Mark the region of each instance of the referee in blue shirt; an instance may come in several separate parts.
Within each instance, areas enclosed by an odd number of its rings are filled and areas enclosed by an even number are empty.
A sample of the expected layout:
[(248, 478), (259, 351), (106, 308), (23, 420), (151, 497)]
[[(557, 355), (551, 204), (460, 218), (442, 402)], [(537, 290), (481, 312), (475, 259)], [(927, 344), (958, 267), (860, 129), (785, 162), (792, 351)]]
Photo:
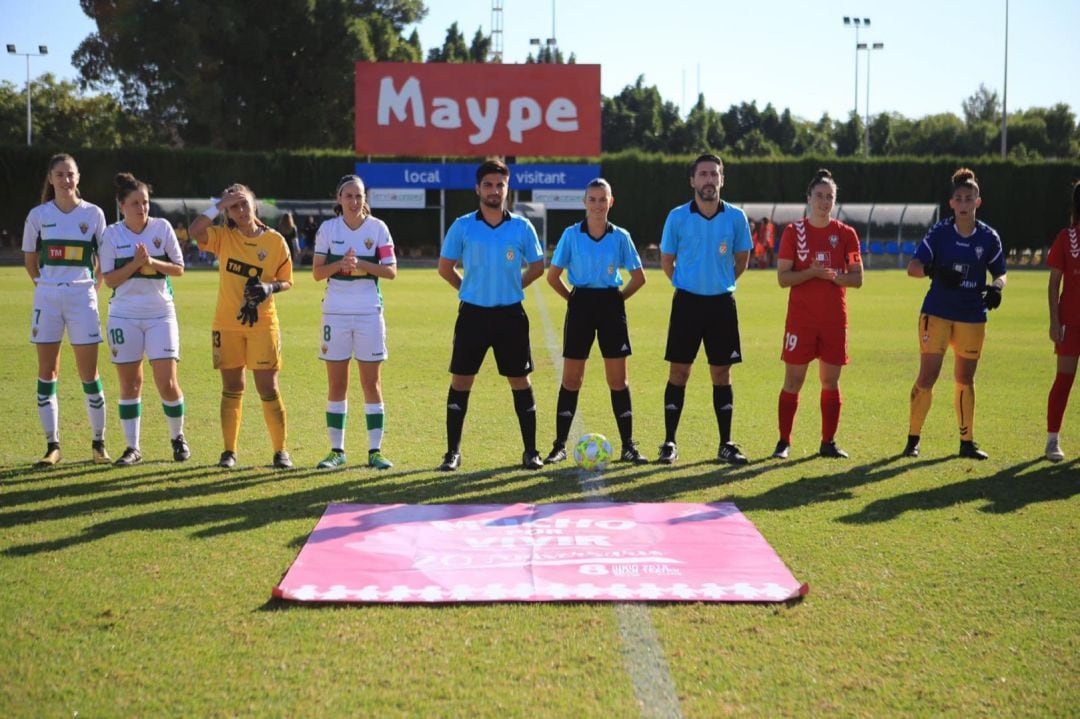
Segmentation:
[[(625, 302), (645, 284), (646, 279), (641, 260), (628, 232), (608, 221), (609, 212), (614, 203), (611, 186), (605, 179), (597, 178), (588, 183), (584, 200), (587, 219), (565, 229), (557, 245), (547, 275), (547, 282), (567, 304), (564, 326), (563, 368), (556, 413), (556, 437), (545, 463), (557, 463), (567, 459), (566, 443), (577, 406), (579, 392), (584, 380), (585, 365), (594, 341), (598, 341), (610, 394), (612, 408), (622, 443), (620, 460), (637, 464), (647, 463), (633, 440), (633, 412), (627, 374), (627, 358), (631, 353)], [(619, 269), (625, 268), (631, 277), (625, 287)], [(566, 269), (571, 289), (561, 278)]]
[[(528, 375), (533, 368), (529, 335), (529, 321), (523, 306), (524, 289), (544, 273), (543, 252), (535, 230), (528, 220), (505, 209), (508, 192), (509, 169), (504, 162), (489, 159), (476, 170), (476, 192), (480, 201), (479, 211), (457, 218), (448, 231), (441, 249), (438, 272), (458, 293), (460, 301), (458, 316), (455, 326), (450, 371), (452, 376), (447, 401), (447, 451), (439, 468), (443, 471), (456, 471), (461, 464), (460, 443), (471, 387), (489, 348), (493, 350), (499, 373), (508, 379), (524, 445), (522, 467), (532, 471), (544, 466), (535, 445), (536, 425), (534, 396)], [(464, 275), (456, 269), (460, 261)]]
[(702, 154), (689, 166), (690, 184), (694, 192), (693, 200), (672, 210), (666, 219), (661, 242), (661, 266), (675, 288), (670, 318), (665, 358), (670, 364), (669, 380), (665, 390), (665, 440), (660, 449), (657, 462), (672, 464), (678, 457), (676, 434), (684, 402), (685, 390), (699, 347), (704, 343), (713, 386), (713, 403), (720, 435), (718, 461), (738, 465), (748, 464), (748, 460), (731, 440), (733, 397), (730, 376), (731, 365), (742, 362), (735, 296), (736, 280), (746, 269), (752, 245), (747, 219), (743, 211), (720, 200), (723, 178), (723, 161), (714, 154)]

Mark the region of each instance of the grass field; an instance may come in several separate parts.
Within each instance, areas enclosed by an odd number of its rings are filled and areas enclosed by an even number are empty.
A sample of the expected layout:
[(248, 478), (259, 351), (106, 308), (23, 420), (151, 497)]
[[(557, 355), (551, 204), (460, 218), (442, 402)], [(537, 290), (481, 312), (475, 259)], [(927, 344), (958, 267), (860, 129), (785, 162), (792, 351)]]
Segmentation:
[[(296, 471), (274, 472), (257, 396), (249, 382), (238, 472), (217, 470), (219, 377), (210, 367), (209, 332), (217, 278), (210, 272), (192, 272), (175, 283), (185, 352), (180, 372), (194, 457), (186, 464), (171, 463), (164, 418), (152, 387), (144, 394), (143, 449), (148, 461), (130, 471), (91, 465), (86, 414), (68, 347), (59, 386), (65, 461), (49, 472), (28, 469), (44, 448), (33, 400), (35, 359), (26, 337), (32, 286), (20, 269), (0, 269), (0, 380), (0, 649), (0, 717), (295, 716), (581, 717), (686, 716), (1075, 716), (1080, 703), (1080, 613), (1077, 600), (1080, 499), (1080, 399), (1074, 395), (1062, 440), (1071, 460), (1054, 466), (1042, 459), (1046, 398), (1055, 362), (1046, 335), (1045, 274), (1013, 271), (1002, 308), (993, 314), (978, 377), (977, 439), (992, 457), (984, 463), (959, 460), (949, 372), (943, 373), (918, 460), (898, 458), (907, 432), (907, 396), (918, 365), (914, 325), (925, 284), (895, 271), (872, 271), (863, 289), (849, 293), (852, 362), (842, 377), (844, 408), (838, 441), (853, 457), (845, 462), (816, 459), (819, 425), (816, 380), (807, 380), (789, 462), (766, 460), (776, 440), (776, 401), (784, 370), (778, 359), (786, 298), (771, 272), (748, 272), (737, 293), (746, 362), (734, 369), (735, 437), (753, 462), (742, 469), (715, 465), (716, 433), (706, 369), (699, 363), (688, 389), (677, 466), (618, 467), (605, 473), (609, 498), (621, 501), (735, 501), (811, 591), (791, 605), (665, 604), (638, 610), (629, 623), (656, 637), (652, 647), (626, 630), (627, 608), (603, 604), (300, 607), (269, 598), (328, 502), (403, 503), (576, 501), (583, 497), (576, 469), (524, 472), (509, 390), (489, 359), (474, 389), (465, 431), (462, 470), (448, 476), (434, 471), (444, 449), (444, 404), (455, 298), (433, 269), (407, 269), (384, 286), (392, 355), (382, 374), (388, 426), (384, 449), (396, 466), (384, 474), (363, 468), (362, 401), (354, 373), (349, 444), (353, 466), (328, 474), (311, 469), (325, 453), (325, 372), (316, 358), (321, 287), (302, 273), (294, 290), (280, 297), (286, 364), (281, 377)], [(647, 286), (628, 304), (635, 352), (630, 364), (637, 437), (651, 458), (662, 438), (663, 346), (671, 288), (655, 269)], [(552, 439), (562, 307), (552, 291), (529, 289), (541, 447)], [(584, 428), (616, 436), (600, 363), (593, 361), (578, 409)], [(674, 704), (657, 705), (632, 677), (642, 661), (663, 667), (674, 685)], [(103, 350), (101, 371), (109, 405), (108, 443), (115, 457), (124, 447), (116, 413), (116, 378)]]

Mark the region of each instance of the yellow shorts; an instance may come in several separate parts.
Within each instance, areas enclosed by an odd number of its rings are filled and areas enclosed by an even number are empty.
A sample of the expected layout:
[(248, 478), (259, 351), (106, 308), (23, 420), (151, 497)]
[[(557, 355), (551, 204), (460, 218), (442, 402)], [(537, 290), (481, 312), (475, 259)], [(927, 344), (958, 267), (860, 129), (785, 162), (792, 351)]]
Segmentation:
[(228, 369), (245, 368), (253, 370), (281, 370), (282, 364), (280, 330), (276, 328), (251, 332), (223, 330), (213, 330), (212, 335), (212, 343), (213, 365), (215, 369)]
[(985, 336), (986, 323), (973, 323), (954, 321), (931, 315), (920, 314), (918, 327), (920, 348), (922, 354), (945, 354), (947, 347), (952, 346), (955, 356), (976, 360), (980, 358)]

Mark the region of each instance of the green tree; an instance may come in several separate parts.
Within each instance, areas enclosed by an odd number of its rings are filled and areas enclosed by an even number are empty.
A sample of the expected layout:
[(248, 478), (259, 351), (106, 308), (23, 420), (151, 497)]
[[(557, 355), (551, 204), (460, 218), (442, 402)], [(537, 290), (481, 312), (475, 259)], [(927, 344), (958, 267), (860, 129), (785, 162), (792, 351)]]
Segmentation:
[(428, 52), (427, 61), (443, 63), (462, 63), (471, 61), (469, 50), (464, 37), (458, 27), (458, 23), (454, 22), (447, 30), (445, 39), (441, 48), (433, 48)]
[(995, 124), (1000, 123), (1001, 113), (1001, 104), (997, 92), (989, 90), (984, 84), (980, 83), (979, 87), (974, 94), (962, 101), (962, 107), (965, 123), (970, 126), (979, 123), (986, 123)]
[(175, 144), (240, 149), (350, 146), (352, 136), (353, 86), (355, 62), (379, 60), (420, 60), (418, 43), (400, 37), (406, 25), (420, 21), (427, 12), (421, 0), (267, 0), (255, 9), (237, 0), (137, 3), (132, 0), (79, 0), (83, 11), (96, 22), (97, 32), (86, 38), (72, 56), (83, 86), (114, 94), (125, 108), (139, 115), (157, 139)]
[(612, 98), (604, 98), (602, 109), (602, 147), (604, 151), (615, 151), (632, 148), (637, 148), (649, 151), (669, 151), (675, 137), (681, 132), (682, 122), (676, 106), (669, 102), (664, 102), (657, 88), (644, 85), (644, 76), (639, 76), (634, 85), (625, 87), (620, 94)]
[(835, 124), (833, 131), (833, 138), (838, 156), (844, 157), (862, 154), (864, 142), (865, 126), (861, 117), (853, 111), (846, 122)]
[[(115, 148), (148, 144), (152, 143), (152, 134), (139, 118), (125, 111), (113, 97), (106, 95), (83, 95), (73, 82), (59, 81), (49, 72), (33, 80), (31, 93), (32, 115), (32, 133), (35, 144), (49, 144), (71, 148), (90, 147)], [(26, 120), (26, 91), (6, 81), (0, 83), (0, 144), (21, 144), (25, 142)]]

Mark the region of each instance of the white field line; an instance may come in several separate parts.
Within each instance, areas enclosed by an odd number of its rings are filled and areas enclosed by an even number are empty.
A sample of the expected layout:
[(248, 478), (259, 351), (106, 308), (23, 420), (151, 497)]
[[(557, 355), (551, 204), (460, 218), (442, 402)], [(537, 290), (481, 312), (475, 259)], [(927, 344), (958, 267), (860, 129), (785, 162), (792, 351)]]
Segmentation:
[[(619, 628), (623, 661), (630, 678), (643, 718), (654, 719), (681, 719), (682, 715), (674, 682), (652, 622), (648, 604), (619, 602), (613, 605)], [(535, 297), (544, 334), (546, 347), (556, 367), (556, 392), (561, 380), (562, 366), (561, 347), (541, 287), (546, 282), (542, 278), (533, 284)], [(581, 470), (577, 478), (582, 493), (587, 500), (602, 501), (610, 499), (601, 473), (591, 473)], [(570, 438), (581, 436), (585, 427), (580, 407), (573, 421)], [(553, 418), (544, 418), (548, 423), (546, 436), (538, 423), (538, 437), (550, 436), (553, 429)], [(545, 446), (543, 442), (537, 442), (541, 447)], [(613, 442), (616, 451), (619, 445)]]

